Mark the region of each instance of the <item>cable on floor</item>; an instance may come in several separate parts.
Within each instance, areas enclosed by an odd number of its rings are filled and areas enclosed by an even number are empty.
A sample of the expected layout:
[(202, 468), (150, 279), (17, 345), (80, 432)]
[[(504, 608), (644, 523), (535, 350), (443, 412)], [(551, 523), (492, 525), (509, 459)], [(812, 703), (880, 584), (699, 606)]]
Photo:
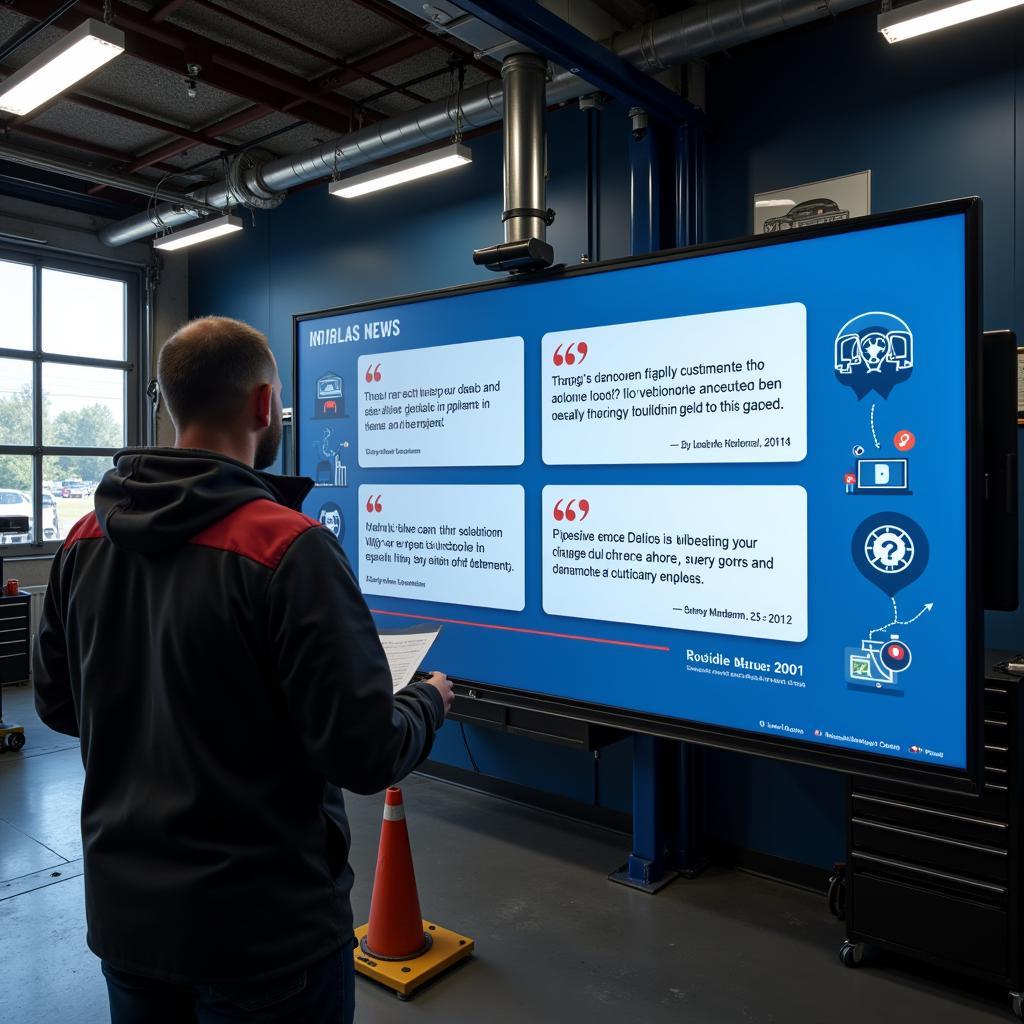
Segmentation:
[(464, 722), (459, 721), (459, 725), (462, 738), (465, 749), (473, 770), (477, 774), (481, 774), (480, 770), (475, 759), (469, 744)]

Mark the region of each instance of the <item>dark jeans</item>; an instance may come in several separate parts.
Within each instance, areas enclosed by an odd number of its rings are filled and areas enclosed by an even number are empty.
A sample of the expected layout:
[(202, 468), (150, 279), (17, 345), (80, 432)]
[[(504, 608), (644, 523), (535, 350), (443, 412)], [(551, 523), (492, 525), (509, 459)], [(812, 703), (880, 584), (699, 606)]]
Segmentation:
[(199, 986), (191, 987), (174, 985), (121, 971), (103, 961), (102, 969), (107, 982), (112, 1024), (225, 1024), (238, 1021), (263, 1024), (352, 1024), (354, 1017), (354, 968), (351, 944), (346, 944), (342, 950), (300, 971), (286, 975), (272, 982), (257, 982), (244, 985)]

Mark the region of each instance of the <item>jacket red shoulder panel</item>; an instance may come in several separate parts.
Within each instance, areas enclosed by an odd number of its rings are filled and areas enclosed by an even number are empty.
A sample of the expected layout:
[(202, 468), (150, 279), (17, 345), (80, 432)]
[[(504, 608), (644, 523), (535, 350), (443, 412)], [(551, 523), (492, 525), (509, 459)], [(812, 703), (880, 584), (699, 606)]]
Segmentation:
[(268, 499), (258, 499), (239, 507), (218, 522), (199, 533), (190, 540), (190, 544), (232, 552), (275, 570), (293, 542), (306, 531), (321, 525), (318, 521)]
[(103, 534), (95, 512), (91, 512), (78, 521), (69, 533), (64, 543), (64, 549), (67, 550), (80, 540), (101, 538)]

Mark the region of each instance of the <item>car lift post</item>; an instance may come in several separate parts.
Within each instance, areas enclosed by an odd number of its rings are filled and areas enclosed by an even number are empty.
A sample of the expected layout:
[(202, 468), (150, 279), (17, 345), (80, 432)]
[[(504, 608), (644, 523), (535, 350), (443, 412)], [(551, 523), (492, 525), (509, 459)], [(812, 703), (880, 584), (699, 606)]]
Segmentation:
[[(699, 854), (700, 826), (699, 751), (688, 743), (637, 734), (633, 738), (633, 848), (626, 865), (609, 876), (611, 881), (654, 894), (679, 876), (693, 877), (704, 866)], [(633, 256), (655, 251), (660, 248), (695, 244), (700, 238), (703, 188), (701, 125), (694, 121), (669, 129), (650, 120), (643, 109), (631, 108), (632, 136), (630, 152), (631, 248)], [(661, 185), (664, 170), (673, 171), (674, 195), (663, 197)]]

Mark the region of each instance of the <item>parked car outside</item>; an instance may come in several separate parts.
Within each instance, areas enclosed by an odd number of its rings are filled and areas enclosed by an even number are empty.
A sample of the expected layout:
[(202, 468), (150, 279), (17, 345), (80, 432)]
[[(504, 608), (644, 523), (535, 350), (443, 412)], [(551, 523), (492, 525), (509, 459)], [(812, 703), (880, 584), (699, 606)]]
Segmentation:
[[(0, 515), (7, 517), (14, 516), (27, 516), (31, 527), (32, 517), (32, 505), (28, 495), (23, 492), (12, 489), (0, 489)], [(8, 544), (27, 543), (31, 539), (31, 528), (28, 534), (18, 534), (0, 535), (0, 543)]]
[[(26, 516), (30, 524), (30, 530), (24, 534), (10, 535), (0, 538), (0, 542), (7, 544), (33, 543), (33, 505), (29, 493), (13, 489), (0, 489), (0, 515), (9, 516)], [(56, 502), (53, 495), (44, 491), (42, 500), (43, 508), (42, 518), (43, 538), (47, 541), (60, 541), (59, 517)]]
[(42, 521), (44, 540), (48, 541), (61, 539), (58, 510), (54, 495), (49, 491), (44, 489), (42, 497), (42, 506), (43, 510)]

